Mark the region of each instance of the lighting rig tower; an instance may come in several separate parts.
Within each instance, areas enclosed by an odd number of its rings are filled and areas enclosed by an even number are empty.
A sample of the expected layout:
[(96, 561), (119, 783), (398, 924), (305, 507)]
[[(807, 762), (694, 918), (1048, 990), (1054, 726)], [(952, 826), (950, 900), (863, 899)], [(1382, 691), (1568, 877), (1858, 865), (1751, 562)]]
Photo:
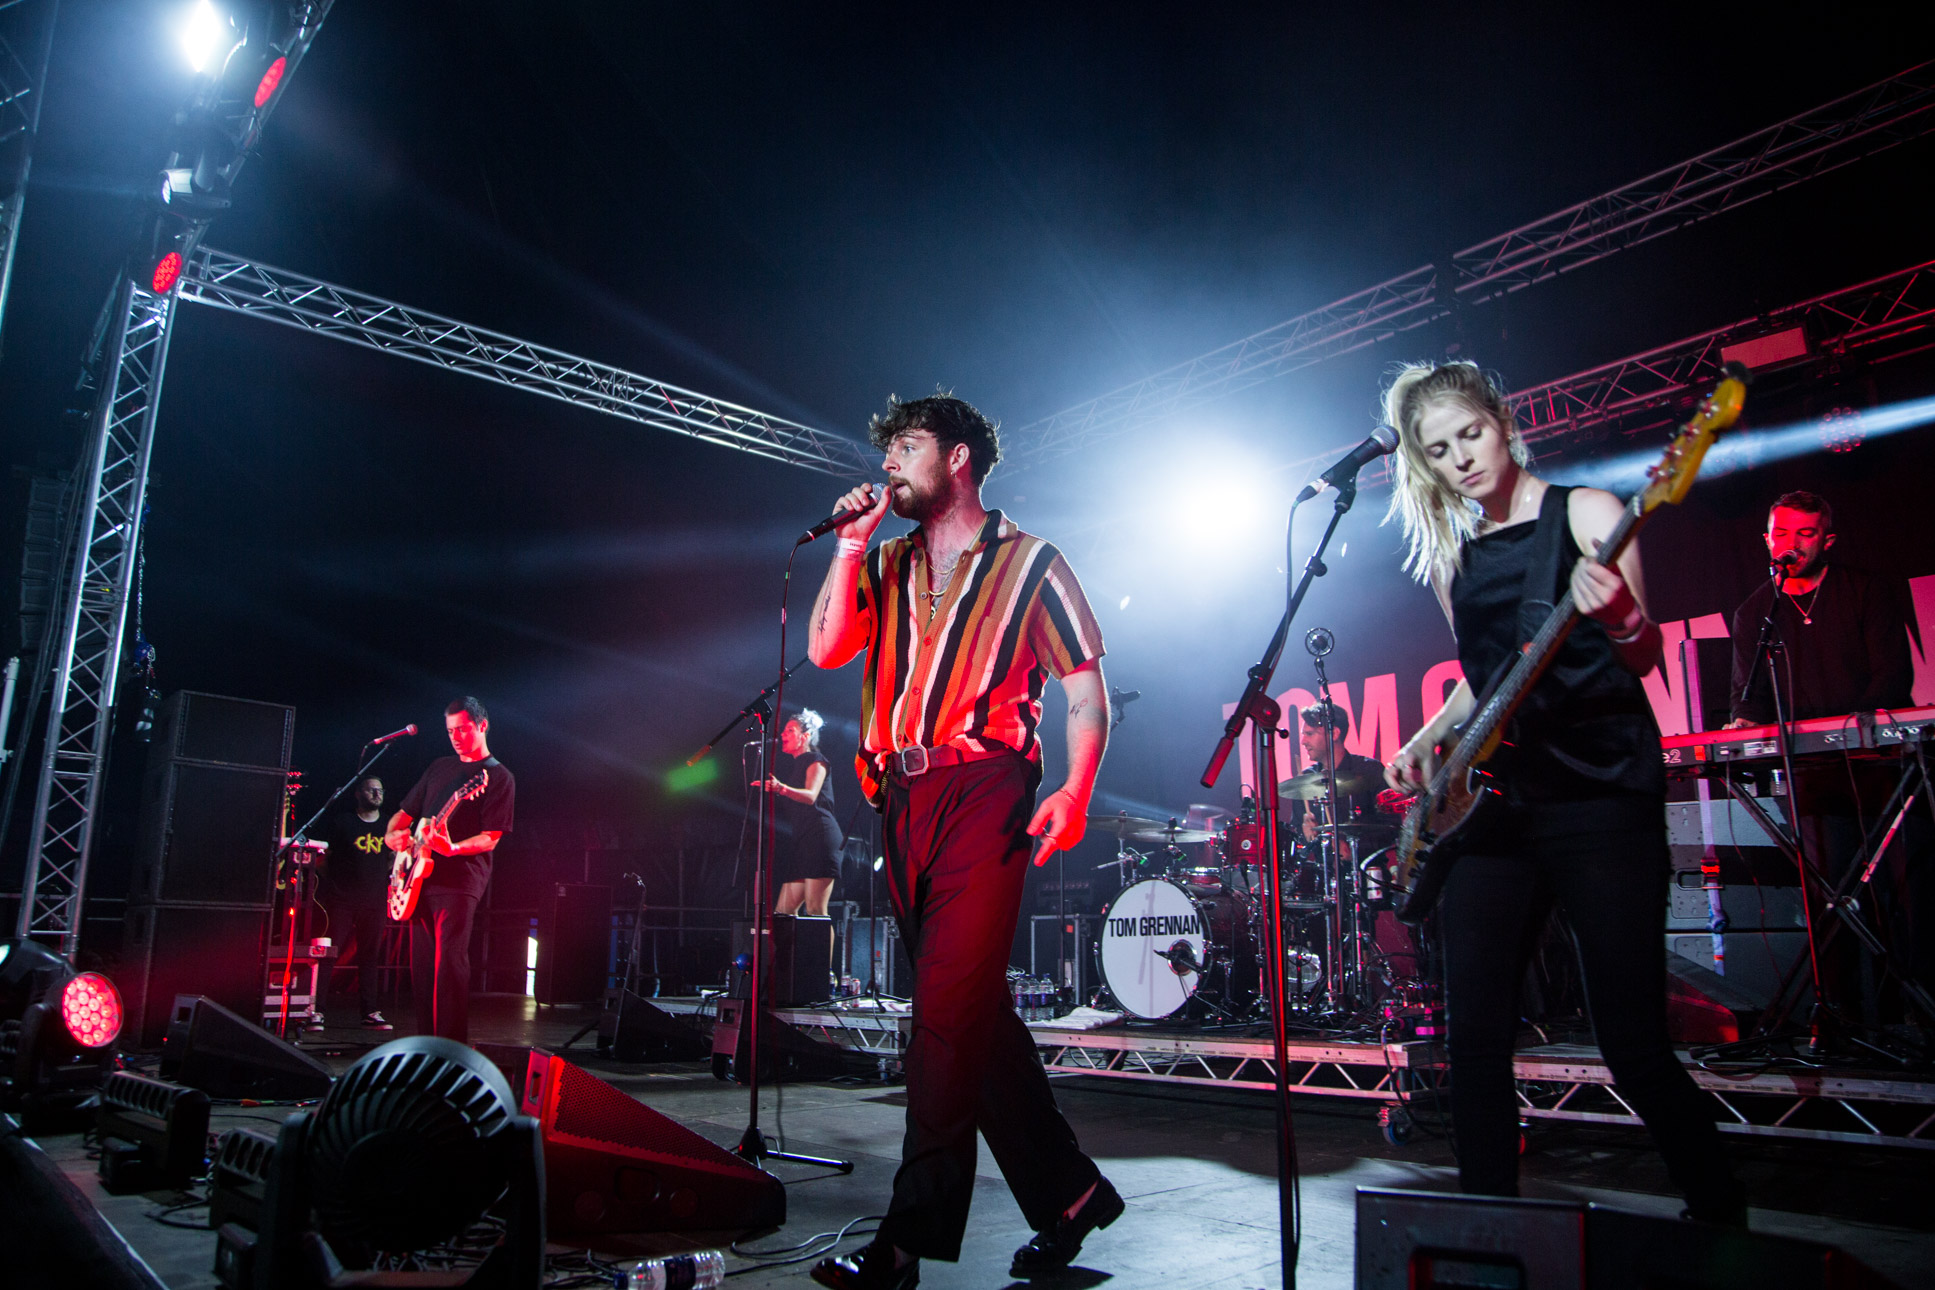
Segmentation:
[(49, 54), (58, 12), (58, 0), (17, 0), (11, 5), (0, 6), (0, 327), (4, 326), (5, 310), (10, 291), (12, 269), (37, 131)]
[(95, 395), (73, 483), (58, 579), (35, 681), (51, 690), (16, 933), (41, 940), (71, 959), (78, 948), (82, 899), (110, 737), (123, 640), (144, 520), (146, 482), (179, 277), (210, 222), (229, 205), (230, 188), (331, 7), (331, 2), (254, 4), (230, 17), (199, 0), (183, 42), (196, 75), (195, 90), (175, 121), (174, 149), (156, 182), (154, 201), (96, 325), (83, 382)]

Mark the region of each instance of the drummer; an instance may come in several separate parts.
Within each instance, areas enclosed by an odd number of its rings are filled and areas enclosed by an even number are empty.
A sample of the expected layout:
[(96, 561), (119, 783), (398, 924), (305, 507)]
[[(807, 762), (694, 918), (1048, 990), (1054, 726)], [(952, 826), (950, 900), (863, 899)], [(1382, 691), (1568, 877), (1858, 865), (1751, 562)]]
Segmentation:
[[(1372, 827), (1356, 839), (1352, 850), (1360, 856), (1392, 844), (1400, 820), (1379, 803), (1378, 794), (1383, 786), (1383, 765), (1374, 759), (1347, 752), (1342, 743), (1349, 726), (1348, 718), (1333, 704), (1320, 701), (1301, 711), (1300, 744), (1309, 766), (1304, 775), (1326, 781), (1333, 763), (1339, 796), (1343, 804), (1341, 823)], [(1307, 842), (1315, 842), (1329, 821), (1328, 813), (1315, 808), (1318, 800), (1290, 799), (1291, 828)]]

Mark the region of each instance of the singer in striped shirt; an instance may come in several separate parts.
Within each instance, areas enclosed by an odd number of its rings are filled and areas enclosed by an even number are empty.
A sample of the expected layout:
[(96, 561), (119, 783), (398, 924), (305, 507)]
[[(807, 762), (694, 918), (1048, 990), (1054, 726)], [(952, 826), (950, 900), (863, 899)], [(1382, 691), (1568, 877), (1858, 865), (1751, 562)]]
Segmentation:
[[(1010, 1004), (1005, 981), (1032, 836), (1037, 862), (1080, 841), (1109, 726), (1100, 631), (1074, 574), (1056, 548), (981, 505), (980, 488), (1000, 454), (996, 428), (962, 399), (937, 396), (891, 405), (871, 426), (872, 441), (885, 451), (886, 488), (864, 485), (841, 497), (835, 511), (852, 511), (814, 609), (809, 653), (819, 667), (838, 667), (865, 650), (859, 772), (870, 799), (881, 810), (890, 899), (914, 968), (912, 1031), (906, 1055), (907, 1137), (891, 1203), (874, 1241), (854, 1256), (822, 1260), (812, 1276), (835, 1290), (907, 1290), (917, 1283), (919, 1258), (958, 1259), (974, 1182), (978, 1128), (1037, 1236), (1016, 1252), (1009, 1275), (1027, 1277), (1065, 1268), (1094, 1229), (1112, 1223), (1124, 1206), (1058, 1111), (1029, 1033)], [(1067, 701), (1068, 770), (1064, 782), (1037, 805), (1043, 692), (1047, 676), (1059, 678)], [(919, 527), (867, 554), (867, 542), (890, 508)]]

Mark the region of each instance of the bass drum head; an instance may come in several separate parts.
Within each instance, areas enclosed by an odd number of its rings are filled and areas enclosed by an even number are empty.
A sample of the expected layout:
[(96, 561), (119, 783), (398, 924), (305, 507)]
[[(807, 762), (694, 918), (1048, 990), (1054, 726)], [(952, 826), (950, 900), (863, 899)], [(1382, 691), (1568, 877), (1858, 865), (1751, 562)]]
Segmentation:
[(1108, 908), (1103, 921), (1100, 956), (1102, 980), (1127, 1012), (1146, 1019), (1160, 1019), (1179, 1010), (1196, 990), (1202, 978), (1195, 972), (1178, 972), (1169, 960), (1158, 956), (1158, 951), (1171, 952), (1179, 943), (1188, 942), (1194, 962), (1206, 964), (1209, 959), (1208, 943), (1199, 909), (1183, 890), (1165, 880), (1144, 880), (1125, 889)]

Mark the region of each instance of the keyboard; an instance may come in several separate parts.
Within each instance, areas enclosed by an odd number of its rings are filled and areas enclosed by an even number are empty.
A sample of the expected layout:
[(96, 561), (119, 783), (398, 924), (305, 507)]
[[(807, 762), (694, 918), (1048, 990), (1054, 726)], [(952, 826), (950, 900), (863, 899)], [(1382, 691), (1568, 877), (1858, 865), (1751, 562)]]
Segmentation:
[[(1788, 725), (1791, 755), (1800, 758), (1828, 755), (1892, 757), (1906, 744), (1935, 740), (1935, 706), (1892, 711), (1884, 710), (1802, 720)], [(1662, 737), (1663, 758), (1669, 770), (1693, 771), (1713, 763), (1749, 763), (1777, 760), (1780, 755), (1777, 728), (1771, 724)]]

